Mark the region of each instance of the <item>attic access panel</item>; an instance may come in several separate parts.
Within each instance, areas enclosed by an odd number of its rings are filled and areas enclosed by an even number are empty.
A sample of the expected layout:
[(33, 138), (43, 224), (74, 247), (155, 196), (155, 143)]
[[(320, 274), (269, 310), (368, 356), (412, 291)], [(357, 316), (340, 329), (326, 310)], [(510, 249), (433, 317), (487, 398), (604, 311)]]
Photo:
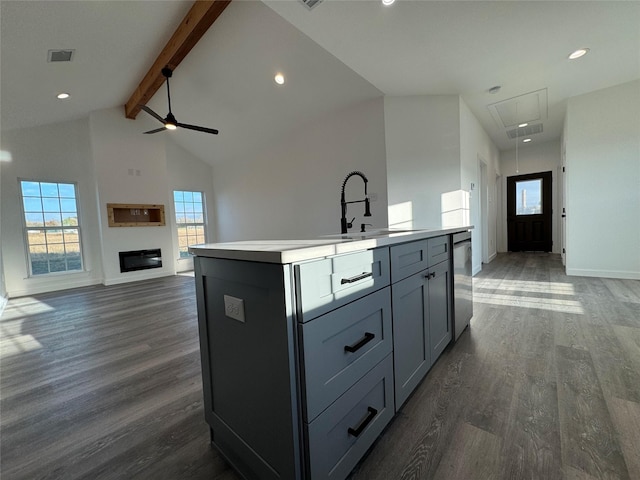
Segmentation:
[(546, 120), (548, 116), (548, 111), (547, 88), (532, 92), (495, 103), (487, 106), (496, 124), (501, 128), (507, 128), (516, 126), (522, 123), (540, 122)]

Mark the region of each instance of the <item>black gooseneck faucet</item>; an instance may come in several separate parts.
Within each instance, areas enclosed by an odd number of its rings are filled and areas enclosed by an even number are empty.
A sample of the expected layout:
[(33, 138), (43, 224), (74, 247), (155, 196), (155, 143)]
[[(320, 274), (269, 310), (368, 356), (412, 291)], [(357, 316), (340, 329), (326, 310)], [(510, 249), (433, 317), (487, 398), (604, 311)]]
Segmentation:
[[(370, 206), (370, 201), (368, 197), (367, 190), (368, 179), (361, 171), (352, 171), (347, 175), (342, 184), (341, 197), (341, 209), (342, 213), (341, 220), (341, 234), (345, 234), (348, 233), (348, 228), (351, 228), (353, 220), (349, 223), (346, 218), (347, 210), (347, 205), (353, 203), (365, 203), (365, 210), (364, 217), (371, 217)], [(361, 200), (346, 202), (345, 197), (345, 187), (348, 180), (354, 175), (360, 176), (364, 182), (364, 188), (365, 198)]]

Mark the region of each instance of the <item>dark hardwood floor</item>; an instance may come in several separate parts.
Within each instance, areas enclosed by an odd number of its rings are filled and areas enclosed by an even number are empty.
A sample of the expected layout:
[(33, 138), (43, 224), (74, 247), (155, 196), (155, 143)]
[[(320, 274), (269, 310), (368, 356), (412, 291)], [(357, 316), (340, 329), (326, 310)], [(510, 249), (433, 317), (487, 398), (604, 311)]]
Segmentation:
[[(558, 256), (546, 254), (501, 254), (474, 279), (475, 316), (460, 341), (447, 350), (351, 476), (351, 480), (428, 479), (466, 480), (487, 479), (558, 479), (577, 480), (610, 479), (640, 480), (640, 281), (566, 277)], [(0, 321), (0, 455), (2, 479), (202, 479), (235, 480), (239, 479), (208, 444), (209, 434), (203, 416), (194, 283), (190, 276), (178, 276), (112, 287), (97, 286), (9, 300)]]

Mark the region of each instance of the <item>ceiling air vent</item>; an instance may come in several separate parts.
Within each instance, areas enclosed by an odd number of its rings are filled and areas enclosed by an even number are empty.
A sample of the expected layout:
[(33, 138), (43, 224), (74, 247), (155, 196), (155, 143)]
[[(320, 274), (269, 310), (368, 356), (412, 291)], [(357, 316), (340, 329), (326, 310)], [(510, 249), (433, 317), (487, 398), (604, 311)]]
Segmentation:
[(300, 0), (309, 10), (313, 9), (316, 6), (320, 3), (321, 3), (322, 0)]
[(529, 136), (535, 134), (542, 133), (543, 129), (543, 123), (539, 123), (537, 124), (532, 124), (525, 127), (515, 128), (507, 131), (507, 136), (511, 139), (515, 139), (516, 137), (521, 138), (519, 137)]
[(69, 62), (72, 60), (75, 50), (48, 50), (48, 62)]

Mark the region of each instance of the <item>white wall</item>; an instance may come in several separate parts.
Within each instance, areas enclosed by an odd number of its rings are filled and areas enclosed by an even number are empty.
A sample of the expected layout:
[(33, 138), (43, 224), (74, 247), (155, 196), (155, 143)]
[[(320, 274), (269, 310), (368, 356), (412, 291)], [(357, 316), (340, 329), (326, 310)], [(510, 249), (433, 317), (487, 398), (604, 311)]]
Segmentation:
[(569, 99), (564, 137), (566, 149), (566, 206), (567, 210), (566, 229), (566, 266), (568, 275), (577, 275), (640, 279), (640, 80)]
[(561, 253), (561, 215), (560, 182), (558, 171), (561, 166), (561, 141), (552, 141), (538, 144), (534, 142), (527, 144), (520, 144), (518, 148), (518, 172), (516, 172), (516, 162), (515, 149), (501, 152), (500, 157), (501, 170), (503, 175), (502, 180), (502, 196), (500, 200), (504, 207), (502, 216), (499, 220), (502, 224), (502, 234), (500, 251), (508, 251), (506, 206), (507, 202), (506, 191), (506, 185), (507, 177), (535, 173), (552, 171), (552, 238), (553, 244), (552, 253)]
[[(267, 239), (305, 238), (340, 232), (340, 191), (343, 180), (351, 170), (360, 170), (369, 178), (368, 191), (377, 195), (377, 200), (371, 203), (372, 218), (363, 217), (364, 203), (348, 206), (348, 219), (355, 217), (353, 232), (359, 230), (360, 223), (370, 223), (380, 228), (387, 225), (387, 199), (383, 100), (377, 98), (313, 120), (311, 124), (300, 125), (298, 131), (292, 132), (277, 145), (266, 149), (256, 156), (241, 162), (227, 162), (214, 167), (214, 187), (217, 216), (217, 236), (219, 241)], [(352, 177), (347, 185), (347, 201), (363, 198), (364, 186), (359, 177)]]
[[(2, 254), (7, 293), (10, 297), (99, 283), (102, 277), (95, 192), (95, 183), (89, 136), (88, 120), (84, 119), (68, 122), (58, 123), (40, 127), (2, 132), (2, 149), (11, 155), (11, 161), (0, 162), (2, 186), (1, 190), (2, 220)], [(29, 278), (18, 179), (25, 179), (61, 182), (76, 182), (79, 190), (79, 213), (85, 272), (58, 274)]]
[[(161, 135), (143, 135), (140, 131), (140, 125), (125, 118), (121, 107), (93, 112), (90, 117), (91, 143), (95, 168), (100, 218), (101, 244), (105, 285), (174, 274), (175, 267), (171, 253), (173, 249), (171, 234), (171, 225), (168, 221), (166, 226), (148, 227), (108, 227), (107, 203), (161, 204), (165, 206), (165, 212), (172, 199), (169, 194), (169, 184), (164, 140)], [(151, 249), (161, 248), (163, 257), (163, 268), (121, 273), (119, 263), (119, 251)]]
[[(466, 104), (460, 98), (460, 162), (461, 178), (460, 189), (470, 192), (470, 208), (471, 214), (470, 223), (475, 227), (472, 233), (472, 262), (474, 275), (482, 269), (482, 263), (487, 263), (493, 260), (497, 254), (497, 193), (496, 176), (501, 174), (499, 159), (499, 151)], [(486, 164), (486, 182), (481, 180), (480, 163)], [(482, 208), (486, 209), (483, 216)], [(470, 190), (473, 182), (474, 189)]]
[[(475, 117), (459, 96), (425, 96), (385, 97), (385, 129), (387, 152), (387, 177), (389, 196), (389, 225), (408, 228), (436, 228), (461, 225), (472, 225), (473, 270), (474, 274), (482, 270), (482, 261), (491, 261), (496, 256), (496, 176), (499, 172), (498, 150)], [(486, 164), (486, 182), (482, 186), (480, 180), (480, 160)], [(486, 213), (481, 215), (481, 195), (484, 195)], [(475, 184), (473, 192), (470, 185)]]
[(438, 228), (442, 226), (442, 216), (446, 209), (442, 201), (443, 194), (460, 191), (460, 134), (459, 97), (455, 95), (446, 96), (408, 96), (398, 97), (388, 96), (384, 98), (384, 106), (387, 170), (387, 184), (389, 199), (389, 226), (407, 228)]
[[(11, 297), (102, 283), (108, 284), (172, 274), (176, 271), (191, 268), (190, 261), (179, 261), (172, 193), (174, 189), (199, 190), (205, 193), (207, 212), (211, 218), (214, 207), (212, 167), (180, 148), (166, 135), (147, 136), (140, 133), (145, 129), (141, 123), (125, 119), (121, 107), (92, 113), (90, 118), (32, 128), (2, 132), (3, 158), (11, 156), (11, 161), (0, 161), (0, 179), (2, 260), (6, 292)], [(85, 272), (65, 273), (29, 278), (19, 193), (18, 179), (76, 182), (78, 186), (83, 255)], [(106, 203), (158, 203), (165, 205), (166, 227), (108, 227)], [(163, 248), (163, 268), (120, 274), (118, 251)], [(208, 237), (216, 239), (212, 225)]]
[[(200, 191), (204, 193), (205, 207), (206, 231), (206, 242), (216, 242), (217, 234), (214, 227), (216, 222), (215, 206), (213, 186), (213, 170), (210, 165), (197, 158), (180, 146), (166, 137), (166, 147), (167, 170), (169, 185), (169, 194), (172, 198), (174, 190)], [(173, 248), (172, 253), (176, 263), (176, 270), (180, 272), (193, 269), (193, 262), (191, 258), (180, 258), (177, 234), (172, 234)], [(177, 227), (175, 223), (175, 211), (173, 201), (169, 201), (166, 210), (166, 219), (173, 232), (176, 232)]]

